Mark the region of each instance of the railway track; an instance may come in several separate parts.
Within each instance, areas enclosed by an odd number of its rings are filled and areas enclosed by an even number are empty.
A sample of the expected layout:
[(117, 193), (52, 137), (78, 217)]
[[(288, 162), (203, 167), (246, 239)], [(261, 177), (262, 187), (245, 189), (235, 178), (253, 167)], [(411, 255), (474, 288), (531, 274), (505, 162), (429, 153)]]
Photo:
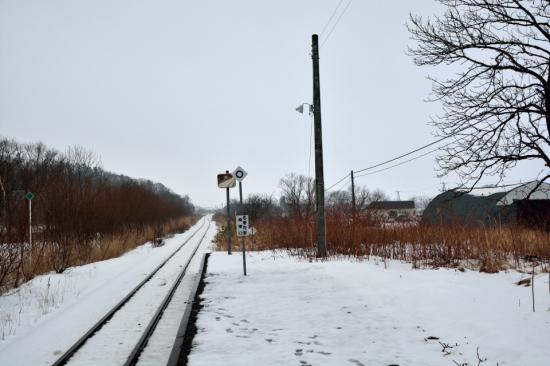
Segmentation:
[[(107, 324), (116, 316), (124, 312), (126, 308), (145, 286), (150, 283), (161, 270), (166, 267), (183, 248), (202, 230), (202, 236), (196, 245), (191, 250), (184, 263), (180, 265), (181, 269), (153, 315), (148, 321), (147, 325), (143, 330), (139, 338), (128, 355), (124, 363), (119, 363), (125, 366), (136, 365), (149, 340), (153, 334), (163, 315), (184, 277), (191, 262), (194, 258), (204, 239), (210, 227), (211, 220), (205, 218), (202, 225), (195, 231), (173, 252), (154, 269), (151, 273), (126, 295), (65, 352), (52, 366), (57, 366), (77, 364), (81, 362), (72, 362), (74, 358), (79, 356), (79, 353), (91, 339), (101, 334)], [(201, 272), (205, 260), (203, 256), (201, 263)], [(196, 284), (192, 286), (191, 291), (196, 291)], [(186, 320), (187, 314), (187, 309), (185, 309), (186, 314), (181, 318)], [(194, 292), (188, 297), (193, 300)], [(172, 349), (172, 358), (175, 351)], [(177, 345), (177, 341), (173, 345)]]

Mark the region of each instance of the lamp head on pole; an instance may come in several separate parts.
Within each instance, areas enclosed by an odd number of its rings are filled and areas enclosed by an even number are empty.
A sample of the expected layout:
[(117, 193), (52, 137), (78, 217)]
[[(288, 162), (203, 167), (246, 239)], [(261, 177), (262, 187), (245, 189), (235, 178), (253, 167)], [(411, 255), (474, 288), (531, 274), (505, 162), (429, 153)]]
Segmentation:
[(303, 103), (297, 107), (296, 110), (298, 112), (302, 114), (304, 114), (304, 106), (307, 106), (308, 114), (310, 114), (310, 116), (313, 112), (313, 105), (312, 105), (308, 103)]

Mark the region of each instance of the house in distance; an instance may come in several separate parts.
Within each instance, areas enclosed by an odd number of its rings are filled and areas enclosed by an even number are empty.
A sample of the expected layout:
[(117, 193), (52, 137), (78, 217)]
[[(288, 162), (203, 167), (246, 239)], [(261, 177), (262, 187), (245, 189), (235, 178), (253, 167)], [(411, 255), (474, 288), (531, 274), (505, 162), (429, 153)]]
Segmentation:
[(411, 200), (412, 201), (375, 201), (370, 203), (367, 207), (368, 212), (377, 218), (384, 222), (404, 222), (413, 220), (416, 214), (415, 206), (415, 202)]
[(550, 229), (550, 183), (531, 182), (497, 187), (484, 187), (476, 188), (470, 191), (466, 190), (455, 189), (444, 192), (434, 198), (423, 212), (422, 222), (429, 224), (491, 225), (504, 224), (520, 225), (537, 228)]

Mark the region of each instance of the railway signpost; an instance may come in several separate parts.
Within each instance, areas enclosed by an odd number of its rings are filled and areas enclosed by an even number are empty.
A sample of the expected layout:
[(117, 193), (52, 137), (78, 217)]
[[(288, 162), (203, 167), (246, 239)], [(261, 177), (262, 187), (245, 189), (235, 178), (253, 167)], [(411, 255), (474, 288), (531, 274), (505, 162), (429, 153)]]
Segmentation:
[(228, 255), (231, 255), (231, 242), (232, 240), (231, 231), (230, 194), (229, 189), (235, 187), (236, 183), (235, 177), (227, 170), (225, 172), (217, 175), (217, 183), (219, 188), (226, 189), (226, 193), (227, 223), (226, 236)]
[[(246, 267), (245, 244), (245, 237), (248, 236), (248, 226), (249, 224), (248, 219), (248, 215), (244, 215), (243, 209), (242, 188), (242, 182), (247, 175), (247, 172), (239, 166), (234, 170), (233, 175), (239, 183), (239, 197), (240, 201), (239, 210), (239, 215), (237, 215), (237, 223), (240, 216), (242, 228), (241, 233), (244, 235), (239, 235), (241, 238), (241, 243), (243, 259), (243, 272), (245, 277), (247, 274)], [(246, 227), (246, 229), (243, 228)]]
[(244, 169), (239, 166), (240, 167), (237, 167), (233, 173), (233, 175), (237, 181), (242, 182), (247, 175), (248, 174)]
[(236, 220), (237, 236), (242, 237), (248, 236), (250, 233), (249, 228), (248, 215), (236, 215)]

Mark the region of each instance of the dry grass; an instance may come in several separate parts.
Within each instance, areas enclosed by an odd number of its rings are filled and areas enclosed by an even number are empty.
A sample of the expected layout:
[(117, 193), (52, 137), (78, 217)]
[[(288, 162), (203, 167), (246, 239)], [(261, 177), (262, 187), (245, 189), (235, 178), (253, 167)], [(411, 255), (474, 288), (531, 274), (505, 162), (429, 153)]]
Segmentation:
[[(491, 273), (508, 268), (523, 269), (526, 263), (535, 260), (547, 271), (550, 261), (550, 233), (516, 226), (475, 227), (469, 226), (431, 226), (416, 224), (383, 225), (366, 216), (357, 218), (355, 224), (344, 214), (337, 212), (329, 212), (327, 216), (327, 247), (330, 255), (358, 258), (373, 256), (402, 260), (412, 263), (414, 267), (468, 267)], [(258, 230), (256, 238), (247, 238), (247, 249), (255, 250), (287, 249), (309, 255), (314, 253), (315, 226), (312, 220), (304, 221), (294, 220), (288, 217), (277, 217), (253, 223)], [(219, 231), (217, 241), (219, 250), (226, 250), (225, 232)], [(240, 244), (234, 236), (234, 249), (238, 249)]]
[(33, 244), (32, 248), (25, 248), (23, 257), (23, 261), (18, 260), (13, 270), (4, 280), (0, 289), (0, 293), (14, 287), (39, 275), (55, 270), (55, 264), (61, 252), (68, 256), (66, 262), (71, 266), (81, 265), (117, 257), (138, 246), (151, 241), (158, 237), (165, 237), (177, 232), (185, 231), (197, 221), (198, 217), (184, 217), (179, 219), (173, 219), (161, 225), (150, 225), (140, 229), (126, 228), (119, 233), (103, 236), (99, 236), (94, 240), (84, 245), (76, 239), (69, 242), (63, 250), (59, 250), (60, 243), (37, 242)]

